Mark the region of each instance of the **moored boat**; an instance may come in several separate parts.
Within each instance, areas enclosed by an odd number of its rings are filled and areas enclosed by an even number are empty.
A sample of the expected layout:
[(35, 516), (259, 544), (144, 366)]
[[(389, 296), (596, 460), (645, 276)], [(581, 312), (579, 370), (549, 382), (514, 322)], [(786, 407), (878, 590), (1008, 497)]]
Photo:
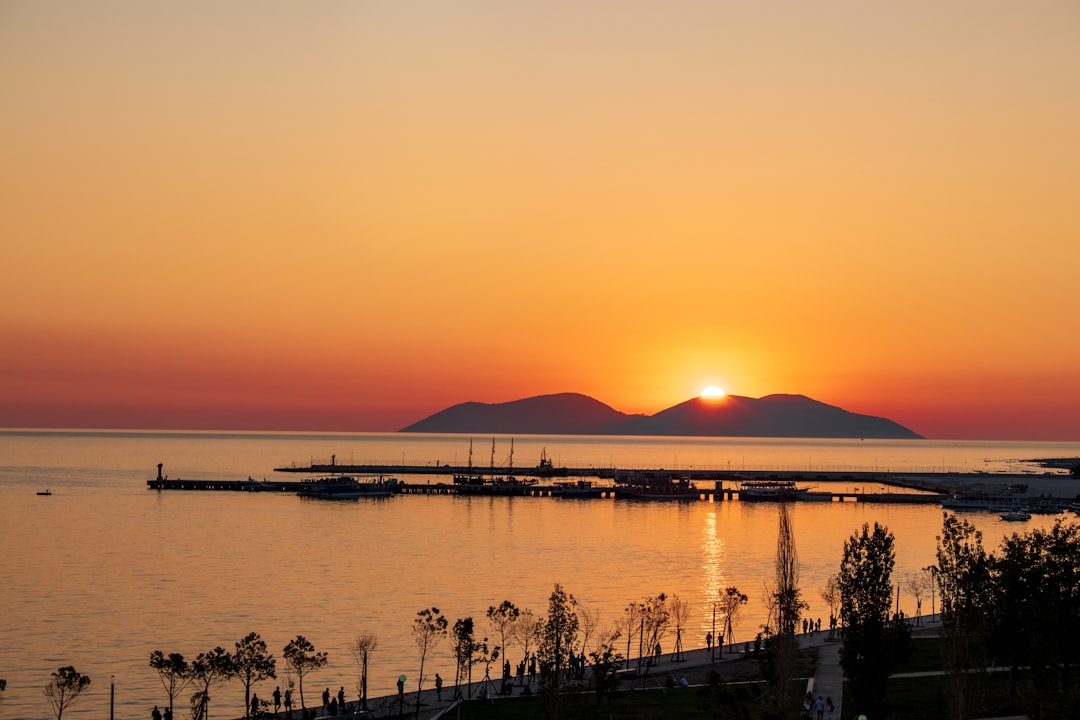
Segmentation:
[(1000, 519), (1007, 521), (1026, 521), (1031, 519), (1031, 513), (1020, 511), (1012, 511), (1000, 514)]
[(813, 499), (808, 488), (799, 487), (794, 480), (776, 479), (765, 479), (761, 480), (744, 480), (738, 486), (739, 500), (749, 502), (787, 502)]
[(700, 492), (688, 478), (668, 473), (625, 473), (616, 475), (615, 480), (616, 487), (615, 496), (622, 499), (687, 501), (700, 499)]
[(329, 500), (389, 497), (396, 493), (398, 489), (398, 481), (394, 478), (386, 478), (382, 476), (360, 479), (349, 476), (332, 476), (302, 481), (297, 491), (298, 496)]

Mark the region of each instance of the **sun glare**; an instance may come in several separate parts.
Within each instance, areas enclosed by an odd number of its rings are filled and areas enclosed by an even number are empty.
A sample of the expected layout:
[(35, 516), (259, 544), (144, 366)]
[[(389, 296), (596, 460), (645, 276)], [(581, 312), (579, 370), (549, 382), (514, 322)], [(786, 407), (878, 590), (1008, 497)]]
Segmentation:
[(704, 398), (713, 398), (712, 399), (725, 397), (726, 393), (723, 389), (717, 386), (713, 385), (704, 388), (701, 392), (701, 397)]

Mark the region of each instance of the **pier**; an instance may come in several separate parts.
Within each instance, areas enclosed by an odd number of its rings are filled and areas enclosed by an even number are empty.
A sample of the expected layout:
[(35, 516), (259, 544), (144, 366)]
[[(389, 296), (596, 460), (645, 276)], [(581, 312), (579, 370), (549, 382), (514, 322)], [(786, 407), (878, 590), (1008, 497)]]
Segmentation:
[[(936, 504), (955, 491), (958, 479), (986, 481), (990, 478), (983, 474), (867, 472), (753, 471), (685, 470), (680, 472), (662, 469), (628, 470), (613, 468), (552, 468), (548, 466), (535, 469), (496, 467), (482, 469), (444, 465), (365, 465), (332, 463), (276, 468), (276, 472), (317, 476), (390, 477), (409, 478), (394, 485), (396, 494), (427, 495), (593, 499), (627, 499), (631, 494), (615, 483), (615, 477), (630, 476), (682, 479), (694, 483), (696, 499), (707, 501), (731, 501), (739, 499), (740, 484), (745, 481), (773, 481), (797, 483), (806, 487), (796, 501)], [(190, 479), (165, 477), (159, 464), (157, 477), (147, 481), (147, 487), (154, 490), (260, 492), (296, 493), (303, 483), (298, 480), (256, 480)], [(864, 484), (897, 487), (897, 492), (864, 492), (856, 486)], [(821, 485), (845, 485), (843, 490), (829, 490)], [(1000, 483), (1014, 478), (1001, 476)]]

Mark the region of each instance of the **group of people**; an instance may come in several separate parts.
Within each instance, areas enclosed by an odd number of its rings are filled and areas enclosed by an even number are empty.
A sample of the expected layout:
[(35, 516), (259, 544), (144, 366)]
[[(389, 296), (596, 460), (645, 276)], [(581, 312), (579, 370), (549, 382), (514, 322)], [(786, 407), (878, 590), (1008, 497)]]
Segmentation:
[(800, 720), (833, 720), (834, 706), (830, 696), (823, 698), (820, 694), (815, 700), (811, 692), (807, 692), (805, 699), (802, 706), (802, 712), (800, 716)]

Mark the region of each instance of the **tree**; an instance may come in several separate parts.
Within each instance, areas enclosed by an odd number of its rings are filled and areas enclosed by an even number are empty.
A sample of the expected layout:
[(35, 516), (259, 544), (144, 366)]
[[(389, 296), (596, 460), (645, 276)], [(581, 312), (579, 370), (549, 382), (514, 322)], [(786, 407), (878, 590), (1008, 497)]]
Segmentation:
[(766, 675), (771, 687), (776, 711), (781, 716), (789, 716), (790, 684), (794, 674), (797, 647), (795, 633), (801, 611), (807, 606), (802, 600), (798, 583), (800, 567), (788, 510), (788, 502), (779, 504), (779, 515), (774, 585), (767, 589), (766, 598), (770, 616), (764, 629), (767, 640), (767, 652), (764, 660)]
[(632, 651), (632, 642), (635, 636), (639, 638), (639, 658), (641, 654), (640, 624), (641, 612), (641, 607), (636, 601), (630, 603), (624, 610), (623, 614), (617, 621), (617, 628), (621, 634), (625, 635), (627, 639), (627, 650), (625, 658), (626, 668), (629, 669), (629, 664)]
[(283, 656), (288, 666), (297, 676), (302, 715), (306, 709), (303, 690), (303, 680), (304, 676), (317, 671), (326, 665), (328, 661), (327, 652), (317, 652), (313, 644), (302, 635), (298, 635), (295, 639), (291, 640), (283, 649)]
[(44, 687), (44, 693), (49, 700), (57, 720), (61, 720), (63, 712), (75, 702), (91, 683), (91, 678), (77, 672), (73, 666), (65, 666), (52, 673), (52, 680)]
[(945, 654), (946, 698), (952, 720), (966, 720), (978, 686), (978, 682), (987, 665), (988, 617), (990, 594), (989, 562), (982, 544), (982, 536), (971, 523), (945, 512), (942, 534), (937, 537), (937, 577), (941, 609), (943, 650)]
[(537, 652), (544, 687), (558, 694), (565, 681), (565, 671), (568, 666), (570, 657), (574, 650), (580, 622), (575, 611), (576, 602), (573, 596), (566, 593), (559, 584), (555, 584), (553, 591), (549, 598), (548, 615), (539, 623), (539, 642)]
[(420, 698), (424, 677), (424, 665), (429, 654), (447, 635), (448, 622), (435, 606), (418, 612), (413, 624), (412, 631), (415, 644), (420, 654), (420, 665), (417, 689), (416, 706), (416, 717), (419, 717), (420, 707)]
[(528, 663), (532, 643), (536, 639), (538, 623), (534, 613), (531, 609), (526, 608), (520, 610), (519, 615), (510, 628), (510, 634), (522, 650), (523, 654), (523, 662)]
[(718, 643), (714, 638), (714, 643), (721, 644), (731, 644), (735, 643), (733, 630), (737, 627), (742, 609), (747, 603), (749, 599), (747, 595), (740, 592), (737, 587), (732, 586), (725, 589), (724, 594), (720, 596), (719, 605), (724, 616), (724, 631), (722, 637), (722, 643)]
[(1030, 717), (1068, 717), (1076, 715), (1076, 689), (1072, 675), (1080, 659), (1077, 645), (1080, 641), (1080, 534), (1076, 525), (1065, 525), (1059, 520), (1050, 530), (1036, 530), (1006, 539), (999, 556), (991, 556), (991, 577), (993, 584), (993, 624), (989, 633), (989, 643), (995, 657), (1011, 667), (1010, 690), (1020, 698)]
[(910, 631), (905, 623), (897, 617), (893, 622), (889, 621), (892, 592), (891, 574), (895, 564), (894, 536), (883, 526), (875, 522), (872, 532), (867, 523), (845, 543), (839, 576), (839, 585), (844, 632), (841, 650), (841, 664), (850, 683), (856, 706), (870, 717), (882, 716), (886, 684), (891, 670), (908, 655), (910, 648)]
[[(640, 623), (641, 640), (644, 645), (645, 652), (643, 657), (639, 657), (639, 673), (643, 662), (645, 668), (651, 667), (659, 658), (656, 650), (661, 644), (667, 634), (671, 618), (667, 594), (661, 593), (656, 596), (646, 597), (640, 606)], [(644, 688), (646, 676), (642, 674), (642, 688)]]
[(606, 697), (608, 701), (608, 716), (613, 717), (610, 711), (611, 697), (617, 689), (621, 679), (620, 672), (621, 657), (615, 648), (615, 643), (619, 637), (618, 630), (607, 633), (602, 633), (597, 639), (596, 648), (588, 653), (592, 662), (594, 690), (596, 695), (597, 711)]
[(690, 608), (689, 603), (673, 594), (670, 599), (669, 604), (669, 613), (671, 621), (674, 624), (676, 639), (673, 655), (673, 659), (681, 661), (685, 659), (683, 652), (683, 643), (682, 639), (683, 631), (688, 622), (690, 614)]
[(215, 685), (224, 683), (233, 677), (235, 673), (235, 662), (233, 656), (220, 646), (207, 653), (200, 653), (191, 664), (191, 671), (192, 681), (200, 688), (191, 699), (194, 720), (204, 720), (208, 717), (209, 691)]
[(370, 654), (377, 649), (378, 642), (375, 634), (367, 631), (361, 631), (350, 644), (350, 649), (356, 662), (360, 669), (360, 678), (357, 684), (357, 689), (361, 696), (361, 710), (367, 710), (367, 684)]
[(916, 604), (916, 611), (915, 624), (921, 626), (922, 624), (922, 607), (923, 597), (930, 587), (929, 583), (930, 581), (924, 570), (906, 574), (903, 580), (903, 585), (908, 592), (915, 598)]
[[(452, 630), (453, 648), (455, 659), (455, 698), (461, 698), (460, 686), (464, 682), (471, 688), (471, 668), (475, 664), (477, 652), (480, 648), (475, 638), (474, 623), (471, 617), (456, 620)], [(486, 656), (486, 646), (483, 651)]]
[(499, 644), (494, 650), (501, 652), (505, 661), (507, 657), (507, 637), (511, 635), (511, 630), (521, 614), (519, 609), (509, 600), (505, 600), (497, 606), (489, 606), (486, 615), (492, 629), (499, 638)]
[(820, 595), (828, 607), (830, 613), (829, 638), (831, 640), (835, 638), (835, 633), (836, 625), (840, 613), (841, 597), (839, 585), (839, 576), (835, 574), (828, 576), (825, 584), (820, 591)]
[(169, 699), (170, 715), (174, 710), (174, 699), (192, 681), (190, 665), (180, 653), (172, 653), (166, 656), (159, 649), (151, 653), (149, 663), (157, 672)]
[(250, 716), (251, 690), (252, 685), (267, 679), (276, 678), (276, 661), (272, 654), (267, 652), (267, 645), (260, 637), (258, 633), (252, 632), (236, 643), (234, 657), (235, 673), (245, 687), (245, 718)]

